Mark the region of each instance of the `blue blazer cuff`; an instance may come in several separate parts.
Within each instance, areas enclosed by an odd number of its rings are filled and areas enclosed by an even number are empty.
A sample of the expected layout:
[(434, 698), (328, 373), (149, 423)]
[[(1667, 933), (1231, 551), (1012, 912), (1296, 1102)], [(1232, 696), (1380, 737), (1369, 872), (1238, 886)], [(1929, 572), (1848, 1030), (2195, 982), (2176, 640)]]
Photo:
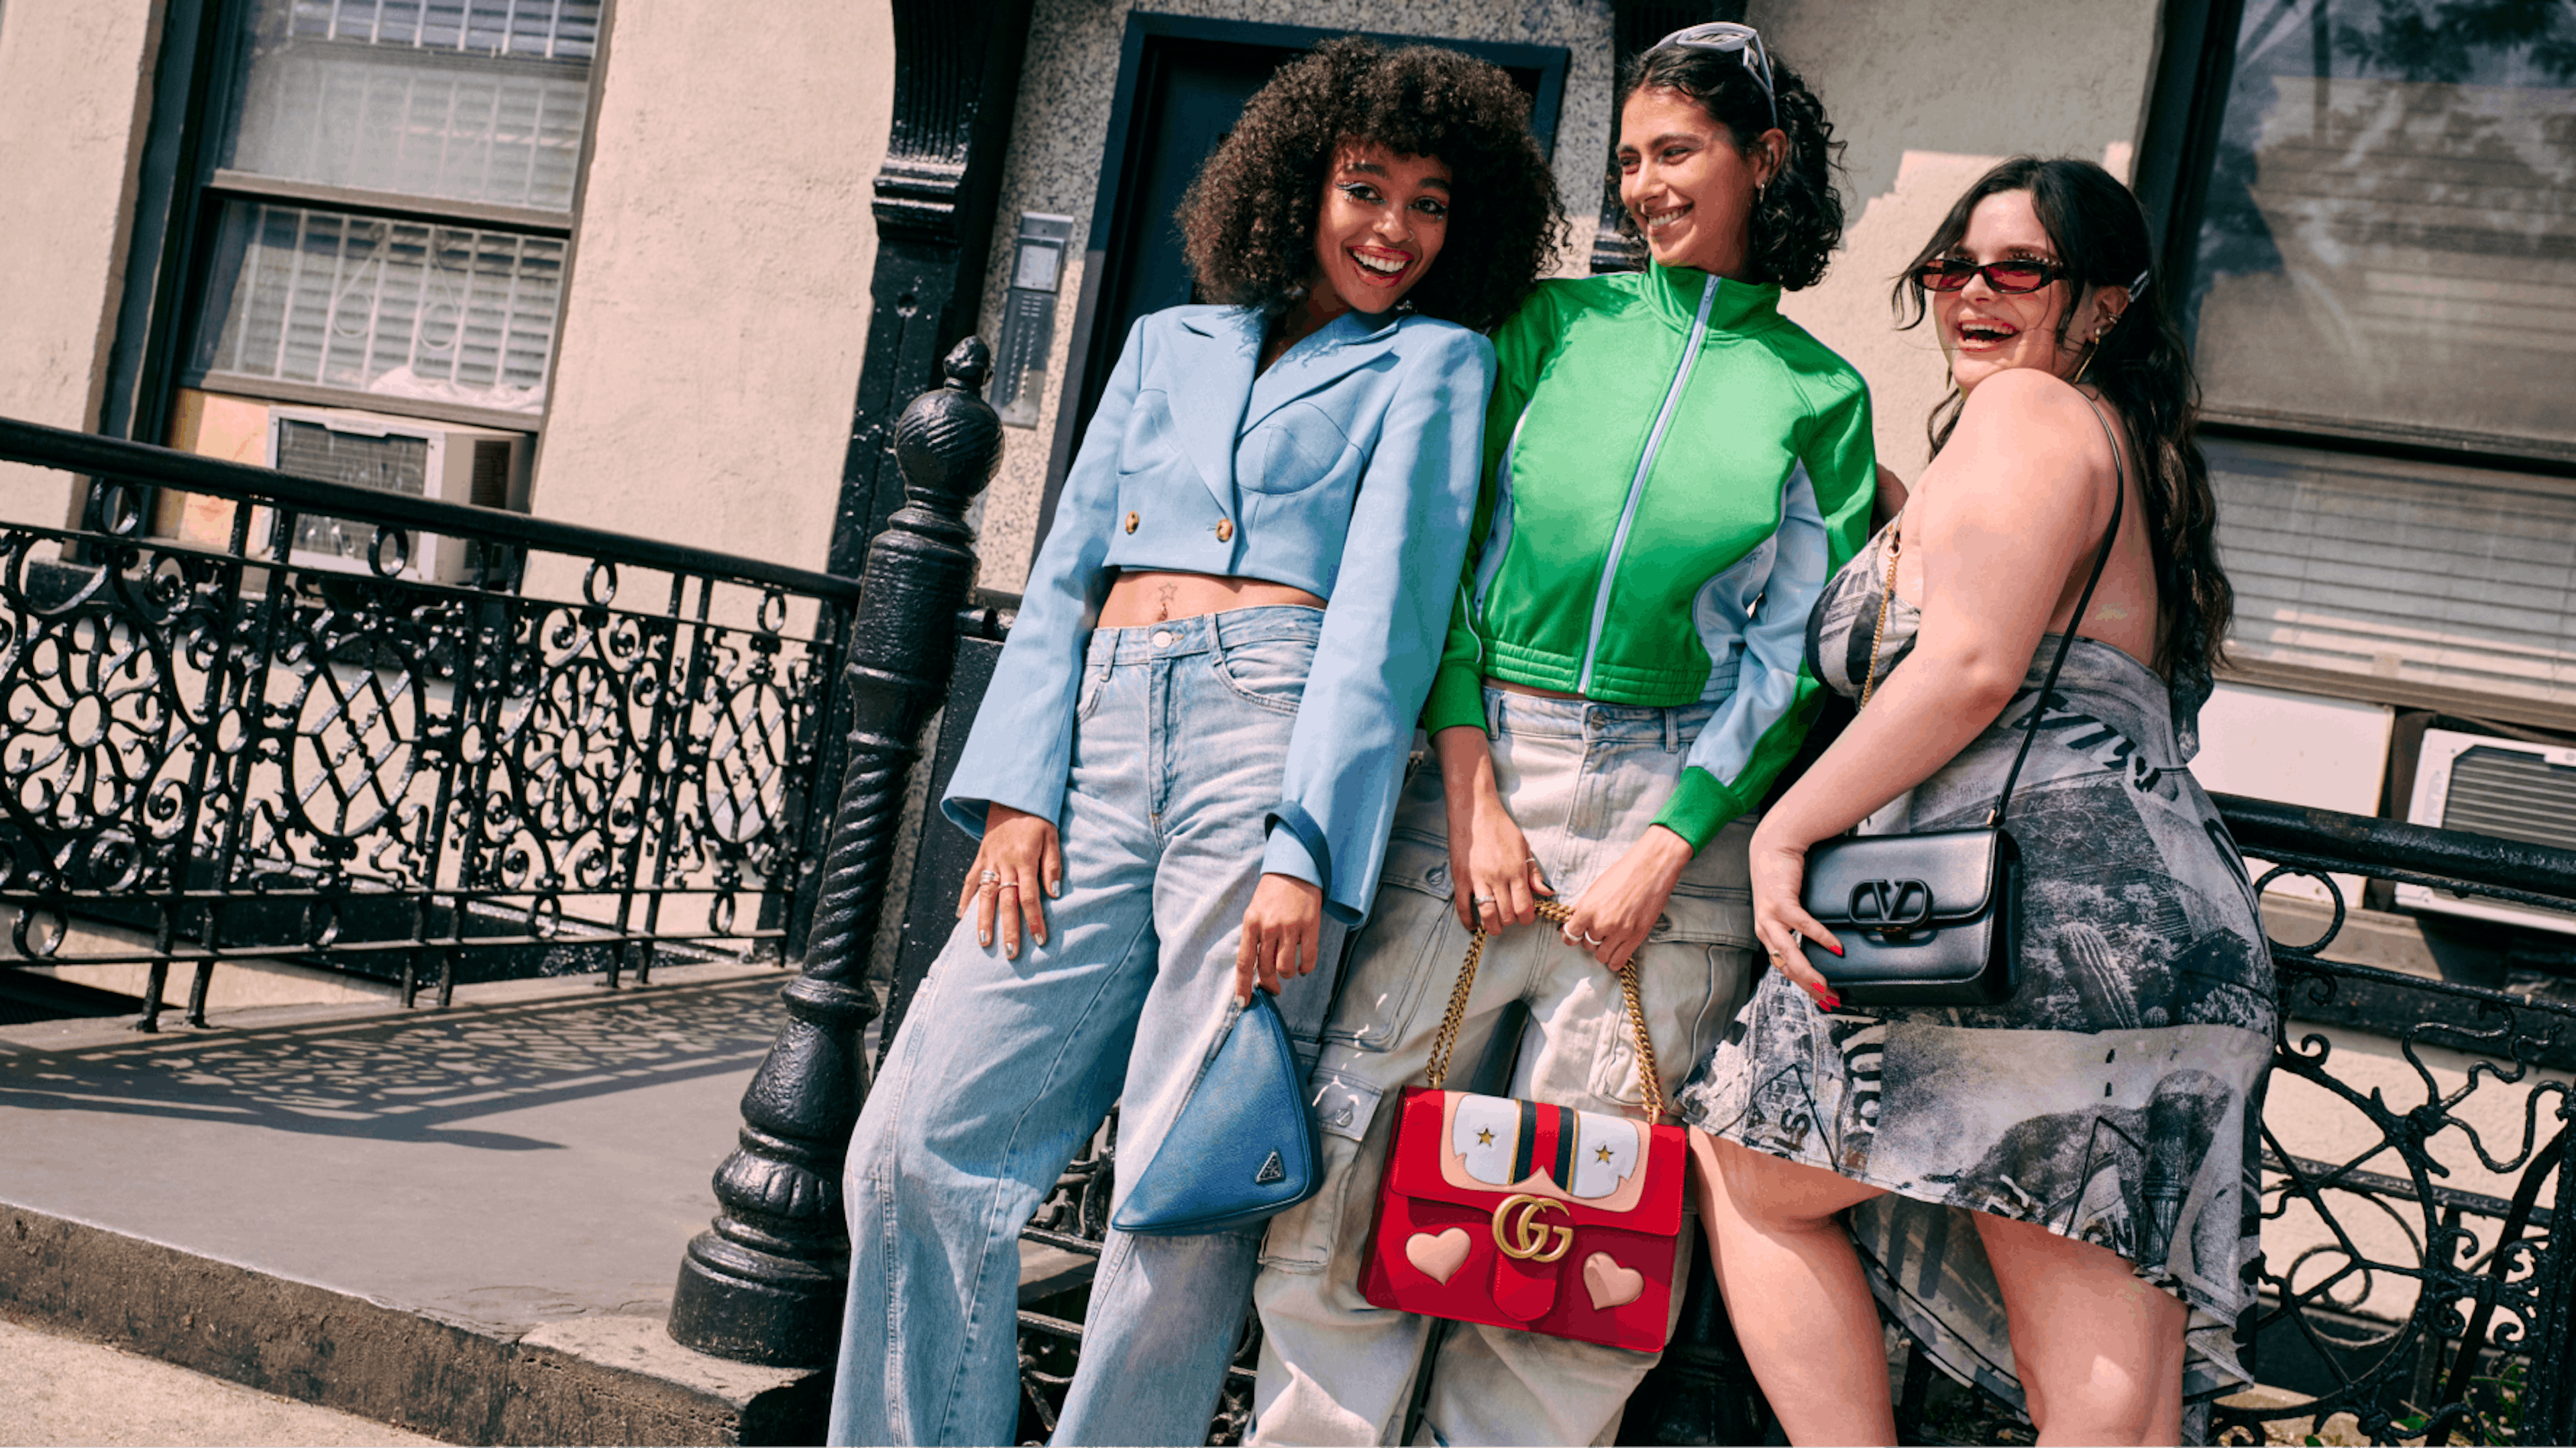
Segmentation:
[(1263, 861), (1263, 873), (1281, 873), (1313, 883), (1323, 892), (1325, 913), (1339, 923), (1356, 923), (1359, 912), (1336, 902), (1333, 889), (1331, 851), (1323, 832), (1306, 810), (1294, 801), (1282, 801), (1265, 815), (1265, 828), (1269, 833)]

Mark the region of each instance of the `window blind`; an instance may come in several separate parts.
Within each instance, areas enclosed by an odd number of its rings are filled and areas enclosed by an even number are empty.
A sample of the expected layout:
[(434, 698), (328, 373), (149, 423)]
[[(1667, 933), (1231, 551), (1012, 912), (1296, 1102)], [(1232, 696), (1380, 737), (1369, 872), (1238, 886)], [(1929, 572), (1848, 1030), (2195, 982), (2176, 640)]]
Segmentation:
[(2290, 446), (2212, 439), (2203, 441), (2218, 499), (2221, 558), (2237, 593), (2231, 652), (2257, 678), (2267, 666), (2317, 673), (2355, 697), (2434, 702), (2464, 714), (2489, 712), (2534, 719), (2576, 720), (2576, 482), (2497, 471), (2333, 453)]

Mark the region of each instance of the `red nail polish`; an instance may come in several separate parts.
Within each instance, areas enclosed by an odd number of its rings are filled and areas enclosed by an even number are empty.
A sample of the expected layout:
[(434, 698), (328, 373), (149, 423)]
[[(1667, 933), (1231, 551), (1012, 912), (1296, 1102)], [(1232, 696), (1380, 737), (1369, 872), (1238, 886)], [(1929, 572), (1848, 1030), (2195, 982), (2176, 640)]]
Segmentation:
[(1839, 1009), (1839, 998), (1834, 996), (1823, 997), (1822, 1006), (1829, 1011)]
[(1837, 944), (1828, 946), (1832, 954), (1839, 958), (1844, 955), (1844, 949)]

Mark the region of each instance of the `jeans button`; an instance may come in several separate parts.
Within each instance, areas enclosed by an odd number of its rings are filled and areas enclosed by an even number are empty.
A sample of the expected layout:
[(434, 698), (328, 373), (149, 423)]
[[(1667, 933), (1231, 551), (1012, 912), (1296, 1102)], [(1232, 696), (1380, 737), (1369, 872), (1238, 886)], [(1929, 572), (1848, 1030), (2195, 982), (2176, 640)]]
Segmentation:
[(1669, 914), (1659, 916), (1650, 933), (1655, 936), (1664, 936), (1669, 934), (1672, 928)]
[(1173, 641), (1173, 635), (1167, 630), (1157, 630), (1152, 637), (1152, 643), (1158, 649), (1170, 647)]

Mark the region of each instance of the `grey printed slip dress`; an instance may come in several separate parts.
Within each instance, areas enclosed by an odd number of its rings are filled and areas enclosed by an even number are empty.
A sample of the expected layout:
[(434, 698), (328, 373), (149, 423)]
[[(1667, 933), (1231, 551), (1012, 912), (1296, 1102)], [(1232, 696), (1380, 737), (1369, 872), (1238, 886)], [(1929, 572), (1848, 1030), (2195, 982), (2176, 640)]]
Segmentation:
[[(1887, 1190), (1849, 1213), (1852, 1234), (1880, 1301), (1948, 1373), (2021, 1404), (2000, 1296), (1968, 1211), (1991, 1212), (2111, 1249), (2189, 1307), (2185, 1393), (2202, 1396), (2250, 1382), (2236, 1354), (2236, 1325), (2252, 1310), (2259, 1253), (2260, 1093), (2274, 1045), (2275, 986), (2250, 880), (2212, 804), (2187, 769), (2205, 685), (2172, 687), (2117, 646), (2077, 637), (2053, 693), (2038, 698), (2058, 638), (2049, 635), (2004, 713), (1943, 768), (1862, 826), (1864, 834), (1982, 826), (2035, 708), (2040, 727), (2003, 822), (2021, 848), (2025, 878), (2017, 993), (1999, 1006), (1821, 1010), (1780, 972), (1772, 970), (1677, 1098), (1685, 1119), (1716, 1136)], [(1869, 665), (1889, 546), (1884, 531), (1830, 581), (1809, 622), (1808, 666), (1827, 686), (1857, 698)], [(1910, 652), (1920, 621), (1913, 604), (1892, 598), (1879, 648), (1880, 680)]]

